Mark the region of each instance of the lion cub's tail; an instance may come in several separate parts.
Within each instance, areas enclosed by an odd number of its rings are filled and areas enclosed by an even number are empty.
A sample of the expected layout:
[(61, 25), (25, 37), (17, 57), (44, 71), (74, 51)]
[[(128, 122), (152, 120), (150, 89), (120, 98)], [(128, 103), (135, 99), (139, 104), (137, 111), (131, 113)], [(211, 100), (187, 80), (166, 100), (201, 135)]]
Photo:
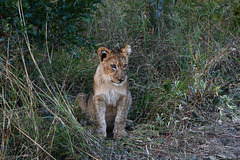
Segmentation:
[(87, 94), (83, 93), (79, 93), (77, 96), (76, 101), (77, 105), (81, 107), (82, 109), (82, 110), (86, 111), (87, 109), (87, 101), (86, 103), (87, 99), (87, 96), (88, 98)]

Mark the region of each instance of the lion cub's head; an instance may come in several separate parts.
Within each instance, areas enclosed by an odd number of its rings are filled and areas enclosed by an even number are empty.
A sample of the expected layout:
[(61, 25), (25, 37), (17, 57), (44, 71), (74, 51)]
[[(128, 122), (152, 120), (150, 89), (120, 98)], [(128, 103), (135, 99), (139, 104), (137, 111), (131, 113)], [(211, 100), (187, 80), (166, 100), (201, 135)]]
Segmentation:
[(103, 70), (104, 74), (108, 76), (110, 81), (114, 84), (114, 85), (119, 86), (125, 83), (127, 79), (126, 70), (127, 72), (128, 64), (128, 58), (131, 52), (131, 48), (130, 45), (126, 45), (126, 47), (121, 49), (108, 49), (104, 47), (100, 47), (97, 52), (99, 59), (100, 62), (103, 67)]

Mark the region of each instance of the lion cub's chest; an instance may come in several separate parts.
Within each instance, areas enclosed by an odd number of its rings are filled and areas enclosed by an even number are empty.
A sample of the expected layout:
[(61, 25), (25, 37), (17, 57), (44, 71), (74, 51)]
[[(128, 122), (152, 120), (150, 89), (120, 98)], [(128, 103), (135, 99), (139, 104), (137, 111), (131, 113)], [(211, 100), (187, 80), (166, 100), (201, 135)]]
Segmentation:
[(117, 107), (117, 104), (120, 98), (121, 95), (122, 97), (122, 94), (121, 93), (116, 91), (116, 90), (106, 89), (104, 94), (103, 92), (103, 98), (105, 102), (106, 106), (110, 106)]

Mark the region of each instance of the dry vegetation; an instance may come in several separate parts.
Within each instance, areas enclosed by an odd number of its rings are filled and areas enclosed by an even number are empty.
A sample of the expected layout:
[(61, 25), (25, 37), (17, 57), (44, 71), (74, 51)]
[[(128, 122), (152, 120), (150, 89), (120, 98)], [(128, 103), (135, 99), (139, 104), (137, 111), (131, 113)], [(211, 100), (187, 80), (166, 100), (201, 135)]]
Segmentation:
[[(97, 43), (95, 48), (79, 46), (76, 52), (69, 54), (65, 47), (59, 47), (51, 53), (53, 57), (47, 57), (46, 48), (39, 49), (36, 44), (28, 39), (28, 32), (13, 38), (14, 30), (5, 37), (5, 49), (0, 50), (1, 54), (0, 65), (0, 80), (1, 87), (0, 100), (1, 104), (0, 111), (0, 130), (1, 142), (0, 159), (139, 159), (240, 159), (240, 51), (239, 8), (240, 2), (236, 0), (227, 2), (222, 0), (204, 1), (172, 1), (104, 0), (104, 5), (99, 5), (91, 20), (85, 22), (85, 37), (93, 37)], [(94, 72), (98, 62), (95, 49), (102, 46), (111, 47), (123, 46), (130, 43), (133, 51), (130, 60), (129, 76), (130, 88), (133, 98), (133, 104), (129, 114), (129, 119), (133, 120), (134, 126), (128, 130), (129, 136), (119, 140), (115, 140), (110, 137), (104, 140), (99, 140), (92, 135), (90, 127), (84, 119), (84, 113), (74, 105), (75, 96), (80, 92), (91, 92)]]

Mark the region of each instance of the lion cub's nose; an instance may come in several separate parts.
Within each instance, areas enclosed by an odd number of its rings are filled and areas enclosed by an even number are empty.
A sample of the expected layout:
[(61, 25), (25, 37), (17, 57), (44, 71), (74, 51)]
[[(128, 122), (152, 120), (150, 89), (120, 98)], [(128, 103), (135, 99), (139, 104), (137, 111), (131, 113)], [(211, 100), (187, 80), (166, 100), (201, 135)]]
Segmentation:
[(120, 83), (124, 81), (124, 78), (119, 78), (121, 79), (118, 79)]

